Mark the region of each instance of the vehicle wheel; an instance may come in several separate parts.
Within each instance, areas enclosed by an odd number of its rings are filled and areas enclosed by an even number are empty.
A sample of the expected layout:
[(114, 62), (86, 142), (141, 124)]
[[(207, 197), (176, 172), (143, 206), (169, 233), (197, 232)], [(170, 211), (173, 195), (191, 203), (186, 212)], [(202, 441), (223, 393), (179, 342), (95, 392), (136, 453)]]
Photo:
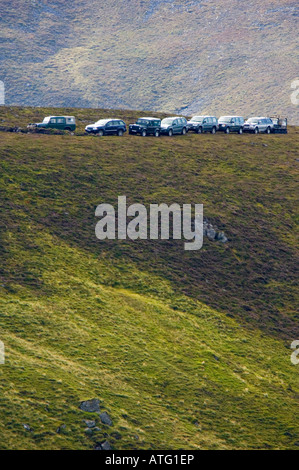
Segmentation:
[(271, 129), (269, 126), (266, 130), (266, 133), (269, 134), (271, 133)]
[(228, 126), (225, 130), (225, 133), (228, 134), (230, 133), (230, 129)]
[(254, 133), (257, 134), (259, 133), (259, 129), (257, 128), (255, 128)]
[(216, 129), (217, 128), (213, 127), (211, 133), (214, 134), (216, 133)]
[(147, 136), (147, 133), (145, 129), (143, 131), (142, 129), (141, 136), (143, 137)]
[(203, 130), (202, 131), (202, 127), (199, 127), (197, 130), (197, 134), (201, 134)]
[(98, 134), (101, 138), (104, 134), (103, 130), (99, 130), (98, 133)]
[(117, 133), (117, 135), (121, 137), (122, 135), (123, 137), (123, 130), (119, 129)]
[(168, 132), (168, 136), (171, 137), (173, 134), (173, 132), (171, 128)]
[(239, 134), (242, 135), (243, 133), (243, 128), (240, 128), (239, 130)]
[(67, 127), (63, 130), (68, 131), (72, 132), (71, 131), (71, 128)]
[(186, 128), (183, 128), (182, 131), (182, 135), (186, 135)]
[(159, 137), (160, 135), (160, 134), (159, 130), (156, 130), (154, 134), (155, 137)]

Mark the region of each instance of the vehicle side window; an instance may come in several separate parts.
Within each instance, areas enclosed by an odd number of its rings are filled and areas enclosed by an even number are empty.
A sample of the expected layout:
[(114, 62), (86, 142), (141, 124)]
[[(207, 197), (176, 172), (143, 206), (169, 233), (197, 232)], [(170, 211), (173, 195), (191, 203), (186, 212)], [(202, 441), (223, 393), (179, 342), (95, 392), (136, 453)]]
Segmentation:
[(55, 118), (51, 118), (50, 123), (52, 124), (56, 124), (56, 119)]
[(58, 118), (57, 121), (57, 123), (61, 124), (64, 123), (64, 118)]

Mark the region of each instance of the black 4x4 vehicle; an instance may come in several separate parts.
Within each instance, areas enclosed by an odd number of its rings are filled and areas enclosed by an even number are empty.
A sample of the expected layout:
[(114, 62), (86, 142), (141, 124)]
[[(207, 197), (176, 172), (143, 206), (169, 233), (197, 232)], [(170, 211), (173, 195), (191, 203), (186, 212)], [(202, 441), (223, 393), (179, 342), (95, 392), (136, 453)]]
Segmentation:
[(129, 134), (133, 135), (137, 135), (138, 134), (144, 137), (148, 135), (153, 135), (157, 137), (161, 136), (160, 135), (161, 127), (161, 120), (157, 118), (147, 117), (142, 117), (144, 118), (139, 118), (136, 123), (132, 124), (129, 125)]
[(220, 131), (225, 132), (227, 135), (231, 132), (237, 132), (240, 134), (244, 133), (243, 132), (244, 122), (244, 118), (239, 116), (223, 116), (219, 118), (218, 122), (219, 128), (218, 126), (218, 131)]
[(122, 136), (126, 131), (126, 126), (125, 122), (119, 119), (102, 119), (91, 125), (89, 125), (85, 127), (85, 131), (89, 134), (96, 134), (100, 136), (109, 135), (115, 135)]

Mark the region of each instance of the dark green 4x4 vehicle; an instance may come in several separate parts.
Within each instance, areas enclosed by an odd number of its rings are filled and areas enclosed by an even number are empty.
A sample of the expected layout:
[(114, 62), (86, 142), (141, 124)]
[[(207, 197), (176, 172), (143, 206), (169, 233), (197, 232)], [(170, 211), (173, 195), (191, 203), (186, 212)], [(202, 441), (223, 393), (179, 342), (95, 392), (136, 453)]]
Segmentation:
[(144, 137), (148, 135), (153, 135), (157, 137), (161, 136), (160, 135), (161, 129), (161, 120), (157, 118), (147, 117), (142, 117), (144, 118), (139, 118), (135, 124), (130, 124), (129, 127), (129, 134), (133, 135), (137, 135), (138, 134)]
[(215, 134), (218, 128), (218, 121), (216, 117), (214, 116), (194, 116), (189, 122), (188, 120), (187, 127), (188, 131), (192, 131), (197, 133), (210, 132), (213, 134)]
[(180, 134), (184, 135), (188, 132), (187, 125), (187, 120), (183, 117), (170, 117), (162, 120), (161, 125), (161, 134), (171, 136), (175, 134)]
[(227, 134), (234, 132), (241, 134), (243, 133), (244, 125), (244, 118), (240, 116), (221, 116), (218, 121), (218, 126), (219, 124), (218, 130), (226, 133)]
[(49, 116), (44, 118), (43, 122), (39, 123), (31, 124), (29, 124), (28, 128), (47, 129), (54, 129), (71, 131), (75, 131), (76, 127), (76, 123), (75, 118), (74, 116)]

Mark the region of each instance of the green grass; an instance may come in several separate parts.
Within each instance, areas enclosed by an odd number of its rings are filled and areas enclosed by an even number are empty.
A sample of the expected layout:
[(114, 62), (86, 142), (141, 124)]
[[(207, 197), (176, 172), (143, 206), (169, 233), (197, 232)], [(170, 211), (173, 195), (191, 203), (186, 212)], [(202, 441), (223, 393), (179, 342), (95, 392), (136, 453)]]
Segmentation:
[[(57, 136), (1, 133), (1, 277), (0, 338), (6, 345), (6, 364), (0, 367), (0, 447), (6, 449), (88, 449), (107, 439), (115, 449), (232, 449), (298, 449), (298, 370), (290, 361), (290, 343), (298, 337), (298, 317), (296, 313), (296, 274), (297, 258), (296, 221), (296, 183), (299, 133), (295, 127), (286, 136), (189, 135), (185, 137), (164, 138)], [(204, 215), (225, 230), (230, 242), (224, 245), (205, 240), (203, 250), (191, 254), (183, 251), (182, 242), (99, 242), (94, 235), (96, 205), (104, 201), (116, 205), (117, 195), (126, 194), (129, 202), (204, 203)], [(89, 416), (78, 408), (81, 400), (98, 397), (114, 422), (112, 427), (103, 426), (96, 415), (99, 431), (91, 437), (86, 435), (83, 420)], [(48, 109), (0, 108), (5, 125), (26, 124), (53, 112)], [(110, 112), (103, 110), (63, 110), (59, 112), (78, 115), (80, 134), (86, 124)], [(117, 114), (128, 121), (142, 114), (124, 111)], [(55, 432), (62, 423), (67, 427), (60, 433)], [(33, 429), (25, 432), (24, 423)]]

